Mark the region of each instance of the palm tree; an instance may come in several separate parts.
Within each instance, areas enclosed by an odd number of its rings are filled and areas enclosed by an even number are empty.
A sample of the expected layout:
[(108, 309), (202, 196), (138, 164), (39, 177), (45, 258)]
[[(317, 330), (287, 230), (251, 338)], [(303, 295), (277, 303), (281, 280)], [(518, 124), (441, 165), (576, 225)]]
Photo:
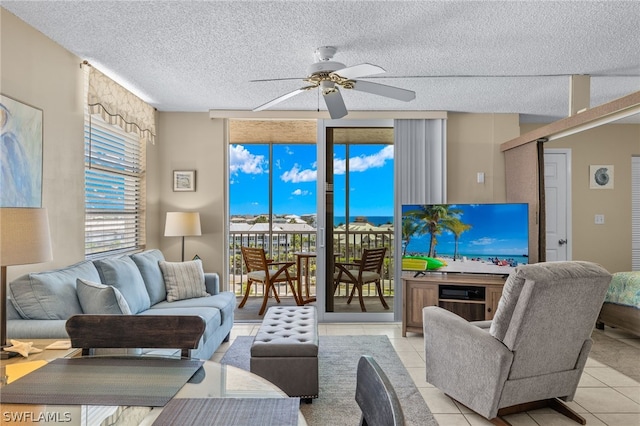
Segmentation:
[(459, 259), (458, 252), (458, 244), (460, 236), (462, 233), (472, 228), (472, 225), (461, 222), (458, 217), (453, 217), (444, 224), (446, 228), (454, 234), (454, 253), (453, 258), (454, 262), (458, 257)]
[(435, 257), (435, 250), (437, 243), (437, 238), (447, 226), (455, 220), (459, 220), (459, 216), (463, 211), (446, 204), (421, 205), (417, 210), (411, 211), (406, 213), (407, 216), (411, 216), (424, 222), (424, 224), (419, 228), (418, 232), (423, 233), (429, 233), (430, 237), (430, 242), (428, 256)]
[(408, 247), (410, 240), (412, 236), (420, 231), (420, 224), (411, 217), (405, 216), (402, 220), (402, 240), (403, 246), (402, 257), (406, 256), (407, 247)]

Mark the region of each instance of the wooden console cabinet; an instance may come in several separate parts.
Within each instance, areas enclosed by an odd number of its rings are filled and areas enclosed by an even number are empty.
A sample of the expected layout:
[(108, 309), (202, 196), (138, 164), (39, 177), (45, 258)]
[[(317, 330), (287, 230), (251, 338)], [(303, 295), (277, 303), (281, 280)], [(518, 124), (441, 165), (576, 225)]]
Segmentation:
[(406, 276), (402, 277), (403, 291), (402, 337), (406, 336), (406, 332), (423, 333), (422, 308), (428, 306), (438, 306), (453, 312), (470, 321), (483, 320), (491, 320), (497, 308), (506, 277), (502, 276), (453, 274), (429, 274), (416, 277)]

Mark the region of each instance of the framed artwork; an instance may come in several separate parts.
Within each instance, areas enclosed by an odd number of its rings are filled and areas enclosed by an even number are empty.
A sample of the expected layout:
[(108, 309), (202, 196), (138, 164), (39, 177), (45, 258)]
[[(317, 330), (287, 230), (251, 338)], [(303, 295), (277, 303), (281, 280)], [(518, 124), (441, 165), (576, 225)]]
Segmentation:
[(614, 189), (614, 165), (590, 165), (590, 189)]
[(178, 192), (194, 192), (196, 189), (196, 170), (185, 170), (179, 171), (175, 170), (177, 171), (173, 171), (173, 191)]
[(42, 207), (43, 136), (43, 111), (37, 108), (4, 95), (0, 95), (0, 122), (1, 134), (0, 139), (2, 156), (0, 158), (0, 188), (0, 207)]

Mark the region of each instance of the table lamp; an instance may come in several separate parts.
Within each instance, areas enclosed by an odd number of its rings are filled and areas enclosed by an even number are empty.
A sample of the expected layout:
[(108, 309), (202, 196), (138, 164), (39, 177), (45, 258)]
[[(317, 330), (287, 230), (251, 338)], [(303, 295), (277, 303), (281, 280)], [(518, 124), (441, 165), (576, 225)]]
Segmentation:
[(201, 229), (199, 212), (167, 212), (164, 236), (170, 237), (174, 236), (178, 236), (182, 237), (182, 261), (184, 261), (184, 236), (201, 236)]
[(40, 208), (0, 208), (0, 264), (1, 268), (0, 285), (0, 301), (2, 305), (0, 321), (0, 354), (2, 358), (6, 358), (10, 355), (2, 349), (7, 345), (6, 327), (7, 317), (6, 313), (7, 295), (7, 266), (29, 264), (46, 262), (52, 260), (52, 254), (48, 218), (46, 209)]

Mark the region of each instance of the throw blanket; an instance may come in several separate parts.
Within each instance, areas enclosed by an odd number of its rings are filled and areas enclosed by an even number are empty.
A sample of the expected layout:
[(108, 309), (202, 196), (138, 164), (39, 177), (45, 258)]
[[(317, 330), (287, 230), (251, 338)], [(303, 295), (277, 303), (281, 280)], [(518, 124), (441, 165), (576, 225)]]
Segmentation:
[(634, 272), (618, 272), (613, 274), (613, 277), (605, 298), (605, 302), (634, 307), (640, 309), (640, 272), (636, 271)]

